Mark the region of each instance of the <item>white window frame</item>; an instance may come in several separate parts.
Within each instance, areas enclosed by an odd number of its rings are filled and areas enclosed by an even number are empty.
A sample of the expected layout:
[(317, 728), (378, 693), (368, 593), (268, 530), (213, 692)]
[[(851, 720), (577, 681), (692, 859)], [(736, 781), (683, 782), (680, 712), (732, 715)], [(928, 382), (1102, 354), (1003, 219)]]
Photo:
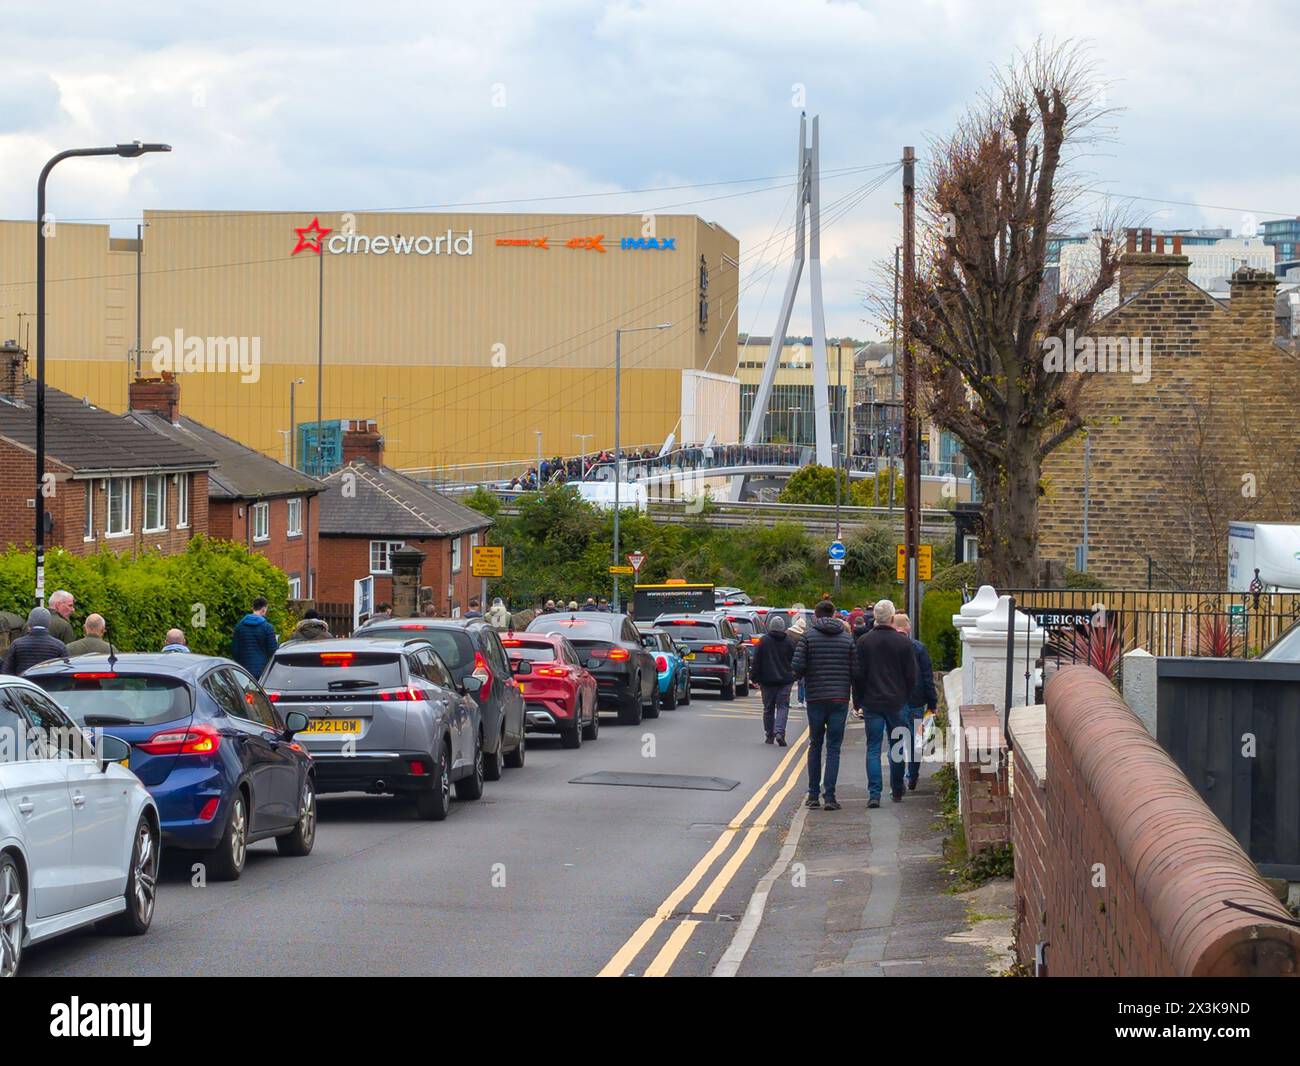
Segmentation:
[(186, 473), (177, 475), (177, 528), (189, 528), (190, 475)]
[[(382, 576), (391, 574), (391, 555), (393, 551), (405, 547), (404, 541), (372, 540), (369, 543), (369, 574)], [(387, 568), (383, 569), (376, 569), (376, 561), (384, 563)], [(377, 546), (382, 556), (380, 560), (376, 560), (376, 550)]]
[(461, 572), (463, 562), (462, 537), (458, 536), (452, 539), (451, 548), (451, 572), (454, 574)]
[(87, 479), (84, 483), (85, 489), (85, 512), (83, 530), (83, 542), (95, 541), (94, 502), (95, 481)]
[(300, 576), (294, 575), (288, 577), (289, 599), (301, 599), (302, 580)]
[(286, 535), (290, 537), (298, 537), (303, 535), (303, 497), (287, 498), (286, 505)]
[[(107, 479), (106, 496), (106, 538), (116, 538), (130, 536), (132, 532), (133, 488), (133, 479), (128, 477), (111, 477)], [(113, 510), (114, 488), (115, 483), (125, 488), (123, 515), (125, 523), (124, 528), (114, 529), (113, 520)]]
[[(167, 502), (166, 479), (165, 475), (148, 475), (144, 477), (142, 519), (142, 531), (147, 534), (162, 532), (167, 530)], [(149, 524), (150, 497), (152, 484), (157, 486), (158, 524), (154, 525)]]
[[(269, 504), (266, 500), (251, 505), (252, 518), (251, 522), (252, 532), (252, 539), (254, 543), (262, 543), (270, 540), (270, 523)], [(259, 524), (262, 528), (259, 534)]]

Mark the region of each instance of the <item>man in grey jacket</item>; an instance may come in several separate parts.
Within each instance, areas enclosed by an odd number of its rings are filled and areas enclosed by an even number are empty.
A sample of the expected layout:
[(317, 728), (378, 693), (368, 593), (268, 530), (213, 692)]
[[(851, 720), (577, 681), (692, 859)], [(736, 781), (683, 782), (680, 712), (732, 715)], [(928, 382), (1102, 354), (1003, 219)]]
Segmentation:
[[(792, 661), (794, 678), (805, 680), (809, 737), (807, 807), (833, 811), (841, 809), (835, 797), (841, 748), (852, 690), (854, 645), (851, 635), (843, 622), (835, 616), (835, 606), (827, 599), (816, 604), (812, 623), (798, 641)], [(822, 760), (823, 746), (825, 750), (825, 767), (823, 775)]]

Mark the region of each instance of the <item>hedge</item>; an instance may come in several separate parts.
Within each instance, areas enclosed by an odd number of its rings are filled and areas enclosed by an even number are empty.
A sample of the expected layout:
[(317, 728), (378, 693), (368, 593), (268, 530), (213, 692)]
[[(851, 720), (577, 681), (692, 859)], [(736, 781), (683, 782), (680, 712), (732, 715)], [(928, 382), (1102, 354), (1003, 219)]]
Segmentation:
[[(287, 608), (288, 586), (286, 575), (261, 556), (238, 544), (196, 536), (182, 554), (164, 555), (148, 552), (133, 557), (106, 551), (83, 557), (56, 548), (46, 555), (46, 593), (65, 588), (77, 599), (73, 627), (78, 630), (87, 613), (100, 613), (107, 622), (107, 638), (122, 651), (157, 651), (163, 646), (168, 628), (183, 629), (192, 652), (228, 656), (233, 626), (251, 607), (253, 599), (261, 595), (269, 601), (268, 618), (283, 637), (294, 625)], [(34, 562), (32, 553), (13, 550), (0, 554), (0, 607), (25, 618), (33, 601)]]

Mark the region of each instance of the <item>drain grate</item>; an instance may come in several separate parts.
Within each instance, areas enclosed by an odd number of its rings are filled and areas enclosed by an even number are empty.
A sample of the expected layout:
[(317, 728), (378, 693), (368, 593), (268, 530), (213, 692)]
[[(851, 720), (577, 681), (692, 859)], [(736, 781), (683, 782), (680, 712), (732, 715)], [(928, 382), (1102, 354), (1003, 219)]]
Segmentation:
[(717, 791), (730, 791), (739, 785), (739, 781), (717, 777), (656, 773), (599, 771), (573, 779), (568, 783), (619, 786)]

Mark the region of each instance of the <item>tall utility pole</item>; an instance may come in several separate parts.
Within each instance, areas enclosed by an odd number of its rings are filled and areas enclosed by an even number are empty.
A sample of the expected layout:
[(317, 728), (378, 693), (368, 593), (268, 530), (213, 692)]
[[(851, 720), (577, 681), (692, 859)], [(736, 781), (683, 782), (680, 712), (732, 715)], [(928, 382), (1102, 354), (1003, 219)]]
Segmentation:
[(135, 378), (140, 378), (142, 367), (142, 255), (143, 233), (144, 224), (140, 222), (137, 226), (136, 270), (136, 334), (135, 357)]
[(318, 337), (317, 414), (315, 433), (315, 453), (313, 474), (320, 476), (325, 473), (322, 464), (323, 432), (323, 266), (324, 259), (323, 251), (318, 250)]
[(918, 412), (917, 371), (910, 335), (912, 323), (914, 290), (915, 250), (914, 244), (915, 186), (914, 180), (915, 154), (913, 146), (905, 146), (903, 157), (902, 336), (904, 451), (904, 502), (905, 510), (904, 537), (907, 563), (906, 576), (906, 603), (915, 631), (920, 632), (919, 604), (917, 582), (917, 557), (919, 553), (920, 519), (920, 428)]

